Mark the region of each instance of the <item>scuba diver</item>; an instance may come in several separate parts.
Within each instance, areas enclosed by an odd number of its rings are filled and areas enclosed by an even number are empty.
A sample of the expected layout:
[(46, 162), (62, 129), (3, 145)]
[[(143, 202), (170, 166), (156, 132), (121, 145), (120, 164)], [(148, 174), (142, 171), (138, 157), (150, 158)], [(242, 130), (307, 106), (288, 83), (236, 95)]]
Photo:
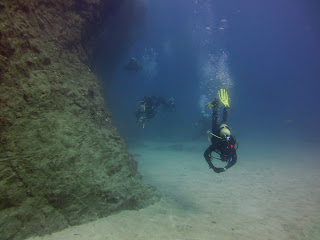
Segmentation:
[[(237, 161), (237, 155), (236, 150), (238, 147), (235, 137), (231, 134), (230, 129), (226, 123), (227, 121), (227, 117), (228, 111), (230, 107), (229, 105), (228, 94), (225, 89), (220, 89), (218, 92), (219, 96), (218, 100), (217, 98), (205, 105), (209, 108), (213, 108), (212, 119), (212, 131), (211, 144), (204, 153), (204, 157), (209, 165), (209, 167), (213, 169), (214, 172), (218, 173), (223, 172), (234, 165)], [(222, 168), (213, 166), (212, 159), (211, 152), (215, 152), (220, 155), (220, 158), (216, 158), (224, 162), (226, 162), (226, 166)], [(223, 116), (221, 124), (218, 124), (219, 99), (221, 103), (224, 105), (223, 112)]]
[(145, 127), (145, 122), (150, 120), (150, 119), (154, 118), (160, 106), (166, 111), (175, 111), (175, 102), (173, 97), (166, 101), (163, 97), (159, 96), (153, 96), (151, 97), (145, 97), (140, 101), (139, 102), (137, 110), (135, 114), (136, 116), (137, 122), (141, 123), (143, 128)]
[(124, 66), (125, 69), (129, 71), (133, 71), (138, 72), (142, 68), (141, 64), (138, 60), (134, 58), (130, 58), (130, 59), (127, 65)]

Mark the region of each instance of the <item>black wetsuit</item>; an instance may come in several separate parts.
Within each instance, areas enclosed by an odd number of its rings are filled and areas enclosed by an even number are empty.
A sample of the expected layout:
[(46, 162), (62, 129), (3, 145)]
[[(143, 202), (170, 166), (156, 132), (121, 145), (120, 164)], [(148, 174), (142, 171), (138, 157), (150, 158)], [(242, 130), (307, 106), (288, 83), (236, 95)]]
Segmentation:
[[(218, 122), (218, 109), (219, 105), (217, 101), (213, 108), (212, 121), (212, 134), (211, 142), (212, 144), (208, 147), (204, 153), (204, 156), (210, 168), (211, 168), (217, 173), (218, 173), (222, 172), (231, 167), (236, 163), (237, 159), (236, 146), (237, 144), (235, 138), (231, 135), (229, 140), (224, 139), (220, 138), (220, 130)], [(214, 166), (211, 161), (211, 154), (213, 151), (219, 154), (220, 156), (221, 161), (223, 161), (227, 163), (225, 167), (224, 168), (220, 168), (214, 167)], [(223, 110), (223, 116), (222, 123), (226, 123), (227, 121), (228, 108), (225, 107)]]
[(166, 101), (164, 97), (158, 96), (153, 96), (151, 97), (144, 97), (142, 101), (140, 101), (139, 109), (136, 111), (136, 115), (137, 121), (145, 122), (143, 121), (148, 120), (149, 120), (155, 117), (159, 107), (162, 106), (165, 111), (174, 111), (175, 108), (174, 101), (172, 102)]
[(154, 102), (152, 98), (148, 97), (144, 97), (142, 101), (140, 103), (139, 108), (136, 113), (136, 116), (137, 120), (143, 119), (144, 120), (148, 120), (152, 119), (156, 115), (157, 107)]

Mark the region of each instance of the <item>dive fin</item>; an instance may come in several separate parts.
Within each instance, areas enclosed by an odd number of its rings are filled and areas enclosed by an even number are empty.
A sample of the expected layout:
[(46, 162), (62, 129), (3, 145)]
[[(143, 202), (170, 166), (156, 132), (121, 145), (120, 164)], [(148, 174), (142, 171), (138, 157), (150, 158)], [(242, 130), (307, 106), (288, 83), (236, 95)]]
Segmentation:
[(230, 107), (229, 102), (228, 94), (226, 90), (225, 89), (221, 89), (218, 91), (219, 97), (219, 98), (221, 102), (224, 106), (225, 107), (229, 108)]

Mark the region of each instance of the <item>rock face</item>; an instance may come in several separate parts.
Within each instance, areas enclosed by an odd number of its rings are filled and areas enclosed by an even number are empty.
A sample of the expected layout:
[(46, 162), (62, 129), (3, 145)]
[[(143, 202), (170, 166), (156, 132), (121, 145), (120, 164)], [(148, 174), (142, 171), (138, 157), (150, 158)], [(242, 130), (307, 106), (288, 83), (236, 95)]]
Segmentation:
[[(155, 202), (160, 198), (159, 192), (154, 188), (143, 183), (140, 175), (137, 171), (137, 163), (127, 151), (125, 143), (112, 124), (111, 114), (105, 107), (97, 78), (89, 69), (90, 57), (90, 47), (101, 28), (100, 23), (104, 23), (124, 5), (134, 4), (134, 0), (15, 0), (1, 0), (0, 5), (0, 159), (0, 239), (21, 239), (34, 235), (45, 234), (111, 214), (124, 209), (139, 209)], [(134, 20), (124, 16), (129, 23)]]

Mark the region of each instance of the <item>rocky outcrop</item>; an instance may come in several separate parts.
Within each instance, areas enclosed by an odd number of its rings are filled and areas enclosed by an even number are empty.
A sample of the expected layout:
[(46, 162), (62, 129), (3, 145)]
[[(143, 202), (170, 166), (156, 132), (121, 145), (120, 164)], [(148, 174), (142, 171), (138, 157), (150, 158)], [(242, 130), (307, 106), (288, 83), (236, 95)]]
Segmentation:
[[(160, 198), (159, 192), (151, 186), (144, 184), (137, 170), (137, 163), (127, 151), (125, 143), (113, 125), (110, 112), (105, 107), (97, 78), (88, 67), (94, 51), (90, 47), (101, 29), (102, 24), (123, 7), (123, 4), (132, 5), (135, 0), (19, 0), (15, 1), (3, 0), (0, 5), (0, 155), (0, 239), (22, 239), (32, 235), (40, 235), (60, 230), (69, 226), (82, 223), (108, 215), (124, 209), (139, 209), (155, 202)], [(127, 46), (128, 41), (124, 38), (121, 46)], [(130, 24), (135, 19), (124, 17)]]

